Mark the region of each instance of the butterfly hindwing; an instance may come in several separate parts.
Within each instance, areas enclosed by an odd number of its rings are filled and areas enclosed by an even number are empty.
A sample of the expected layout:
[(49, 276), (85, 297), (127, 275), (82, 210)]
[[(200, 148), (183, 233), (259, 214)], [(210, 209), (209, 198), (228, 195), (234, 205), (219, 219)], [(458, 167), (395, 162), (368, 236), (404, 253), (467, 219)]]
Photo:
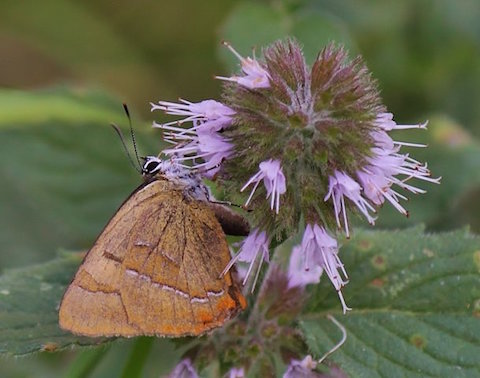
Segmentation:
[(223, 324), (245, 306), (245, 299), (229, 273), (223, 276), (222, 272), (230, 259), (229, 249), (222, 228), (207, 204), (189, 197), (171, 182), (159, 179), (140, 187), (127, 200), (110, 221), (85, 258), (63, 298), (59, 313), (61, 327), (74, 333), (89, 336), (122, 336), (151, 335), (172, 336), (199, 335)]

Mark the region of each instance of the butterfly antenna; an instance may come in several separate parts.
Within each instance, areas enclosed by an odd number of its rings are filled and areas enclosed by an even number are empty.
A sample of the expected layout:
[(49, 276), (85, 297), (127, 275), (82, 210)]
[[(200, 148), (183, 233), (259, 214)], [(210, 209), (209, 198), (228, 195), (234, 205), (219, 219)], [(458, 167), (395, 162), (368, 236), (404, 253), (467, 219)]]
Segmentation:
[(135, 136), (133, 129), (130, 113), (126, 103), (123, 103), (123, 107), (129, 121), (129, 125), (131, 137), (134, 149), (136, 159), (139, 166), (140, 167), (142, 167), (142, 165), (140, 161), (138, 152), (137, 147)]
[(134, 169), (140, 173), (141, 173), (141, 169), (135, 165), (134, 161), (131, 156), (131, 155), (126, 146), (125, 140), (122, 132), (118, 126), (114, 124), (111, 124), (112, 127), (116, 132), (120, 139), (124, 149), (126, 156), (127, 156), (130, 163)]

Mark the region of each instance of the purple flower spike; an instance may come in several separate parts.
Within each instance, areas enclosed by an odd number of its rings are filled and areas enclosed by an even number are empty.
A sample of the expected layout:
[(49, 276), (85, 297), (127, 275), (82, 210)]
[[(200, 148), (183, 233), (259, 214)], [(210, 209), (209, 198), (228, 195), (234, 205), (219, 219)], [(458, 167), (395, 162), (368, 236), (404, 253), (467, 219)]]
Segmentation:
[[(392, 140), (386, 132), (395, 129), (426, 128), (426, 123), (415, 125), (397, 125), (393, 120), (393, 115), (390, 113), (380, 113), (377, 117), (376, 124), (381, 129), (370, 132), (375, 144), (371, 150), (374, 155), (366, 160), (370, 163), (357, 172), (357, 176), (367, 198), (376, 205), (381, 205), (386, 199), (401, 213), (408, 216), (408, 211), (399, 203), (400, 199), (407, 200), (405, 196), (391, 188), (395, 185), (414, 194), (425, 193), (426, 191), (417, 187), (406, 183), (413, 178), (438, 184), (441, 178), (432, 178), (426, 164), (423, 164), (412, 158), (407, 154), (400, 154), (399, 151), (402, 145), (413, 147), (427, 147), (422, 144), (400, 142)], [(399, 178), (398, 175), (403, 176)]]
[(344, 197), (349, 198), (366, 218), (370, 224), (374, 224), (375, 220), (369, 213), (369, 211), (376, 213), (373, 207), (366, 199), (361, 196), (361, 188), (359, 184), (345, 173), (335, 170), (334, 175), (329, 177), (329, 190), (324, 199), (326, 201), (331, 197), (333, 201), (335, 215), (338, 227), (341, 228), (339, 214), (342, 213), (344, 223), (345, 231), (347, 238), (350, 236), (349, 231), (348, 222)]
[[(312, 225), (308, 224), (305, 229), (302, 241), (300, 247), (304, 262), (304, 270), (308, 271), (316, 266), (318, 266), (324, 270), (338, 293), (344, 313), (348, 310), (352, 310), (346, 304), (340, 289), (348, 283), (348, 276), (338, 256), (338, 248), (337, 241), (328, 234), (323, 227), (320, 227), (316, 224)], [(342, 279), (339, 269), (345, 278), (346, 280)]]
[(252, 292), (255, 287), (261, 268), (263, 261), (269, 262), (269, 240), (265, 231), (259, 231), (258, 229), (254, 229), (243, 241), (240, 249), (236, 256), (232, 259), (225, 268), (223, 274), (225, 274), (233, 265), (237, 261), (246, 262), (250, 264), (247, 272), (243, 281), (243, 285), (245, 285), (258, 258), (260, 259), (257, 271), (252, 288)]
[[(173, 115), (186, 116), (183, 119), (162, 124), (154, 123), (154, 127), (165, 129), (164, 140), (174, 145), (173, 149), (165, 149), (163, 153), (174, 157), (179, 162), (191, 160), (193, 163), (191, 167), (199, 170), (206, 178), (211, 178), (219, 171), (221, 163), (232, 155), (233, 146), (227, 139), (221, 136), (220, 131), (230, 126), (235, 112), (227, 106), (214, 100), (207, 100), (197, 103), (192, 103), (181, 99), (179, 103), (161, 101), (157, 104), (151, 104), (152, 110), (160, 110)], [(184, 123), (191, 122), (192, 126), (188, 128), (181, 127)], [(183, 165), (188, 168), (191, 166)]]
[(263, 88), (270, 88), (269, 74), (260, 64), (255, 58), (255, 55), (253, 59), (249, 57), (245, 58), (240, 55), (229, 43), (223, 42), (224, 45), (240, 60), (243, 73), (246, 75), (244, 76), (234, 76), (230, 77), (216, 76), (216, 78), (222, 80), (235, 82), (241, 85), (250, 89)]
[(232, 116), (236, 113), (227, 106), (215, 100), (205, 100), (198, 103), (194, 103), (181, 99), (179, 103), (161, 101), (157, 104), (151, 102), (151, 111), (161, 110), (168, 114), (182, 116), (186, 117), (183, 119), (162, 124), (154, 123), (154, 126), (166, 130), (185, 132), (185, 129), (176, 127), (171, 128), (172, 125), (181, 125), (187, 122), (192, 122), (195, 129), (199, 127), (212, 129), (213, 131), (217, 131), (224, 127), (228, 127), (232, 121)]
[(251, 193), (244, 206), (248, 206), (261, 180), (263, 180), (267, 193), (267, 199), (271, 196), (270, 206), (273, 211), (274, 207), (276, 212), (278, 215), (280, 202), (280, 195), (286, 193), (286, 182), (285, 177), (282, 171), (280, 160), (274, 160), (270, 159), (259, 164), (259, 171), (249, 179), (247, 183), (242, 187), (241, 191), (243, 191), (251, 184), (255, 183)]

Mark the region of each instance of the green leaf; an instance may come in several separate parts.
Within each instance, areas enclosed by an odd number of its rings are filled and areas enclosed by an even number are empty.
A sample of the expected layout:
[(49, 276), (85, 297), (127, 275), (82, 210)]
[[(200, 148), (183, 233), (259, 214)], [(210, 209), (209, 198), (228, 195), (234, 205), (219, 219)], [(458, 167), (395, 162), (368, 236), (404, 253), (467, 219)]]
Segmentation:
[(341, 316), (339, 299), (327, 278), (323, 278), (321, 284), (314, 287), (307, 307), (300, 323), (307, 343), (313, 354), (319, 357), (330, 349), (341, 337), (340, 330), (324, 317), (328, 313), (333, 314), (346, 328), (349, 337), (341, 349), (329, 357), (351, 376), (360, 377), (441, 377), (477, 377), (480, 373), (480, 260), (480, 238), (463, 231), (433, 235), (424, 234), (421, 227), (402, 231), (357, 231), (354, 237), (342, 246), (340, 256), (349, 274), (350, 282), (342, 291), (348, 305), (354, 309), (345, 316)]
[(87, 91), (83, 90), (75, 90), (64, 87), (51, 90), (45, 90), (34, 92), (0, 89), (0, 129), (9, 129), (16, 127), (37, 125), (54, 120), (69, 123), (76, 122), (106, 124), (124, 122), (126, 120), (121, 111), (121, 102), (103, 92), (94, 90)]
[(61, 330), (58, 325), (58, 307), (66, 287), (71, 280), (84, 254), (74, 253), (64, 253), (50, 262), (19, 269), (9, 270), (0, 277), (0, 354), (23, 355), (38, 351), (46, 350), (51, 351), (61, 349), (70, 344), (89, 345), (98, 345), (106, 340), (75, 336), (70, 333)]
[[(31, 92), (0, 90), (0, 159), (5, 163), (0, 166), (2, 209), (0, 213), (0, 240), (6, 248), (0, 256), (0, 268), (29, 264), (53, 258), (58, 248), (88, 248), (107, 221), (126, 197), (141, 183), (141, 176), (130, 167), (118, 137), (110, 126), (113, 121), (120, 126), (129, 125), (120, 101), (100, 91), (78, 91), (65, 89)], [(137, 131), (139, 151), (143, 154), (158, 154), (162, 146), (160, 133), (153, 134), (150, 126), (142, 125)], [(132, 115), (137, 113), (131, 108)]]

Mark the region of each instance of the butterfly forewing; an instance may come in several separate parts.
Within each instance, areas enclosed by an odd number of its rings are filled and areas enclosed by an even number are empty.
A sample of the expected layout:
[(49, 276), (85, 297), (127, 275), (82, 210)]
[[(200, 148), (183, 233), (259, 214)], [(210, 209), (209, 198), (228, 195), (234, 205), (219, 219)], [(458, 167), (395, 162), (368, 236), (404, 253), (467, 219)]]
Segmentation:
[(173, 336), (198, 335), (223, 324), (245, 306), (245, 300), (238, 287), (229, 274), (221, 275), (229, 261), (230, 255), (224, 232), (212, 211), (206, 203), (191, 198), (173, 183), (159, 178), (141, 187), (134, 192), (113, 217), (88, 253), (63, 298), (59, 313), (60, 327), (74, 333), (91, 336), (123, 336), (150, 335)]

